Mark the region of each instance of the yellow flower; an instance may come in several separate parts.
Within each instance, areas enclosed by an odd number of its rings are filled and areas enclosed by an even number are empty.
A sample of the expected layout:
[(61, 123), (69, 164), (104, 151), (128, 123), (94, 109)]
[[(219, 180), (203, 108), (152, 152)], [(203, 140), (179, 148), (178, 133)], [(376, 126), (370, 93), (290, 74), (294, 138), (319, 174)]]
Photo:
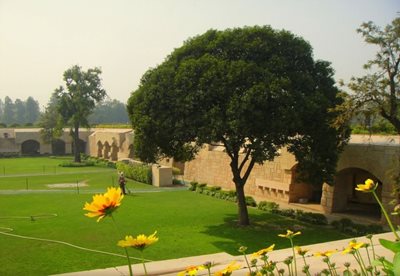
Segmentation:
[(227, 276), (231, 275), (231, 273), (235, 270), (236, 270), (240, 269), (240, 265), (235, 263), (237, 262), (235, 261), (233, 261), (224, 269), (214, 273), (214, 276)]
[(299, 235), (302, 233), (299, 231), (295, 233), (293, 231), (289, 230), (288, 229), (286, 234), (280, 234), (277, 236), (282, 237), (292, 239), (294, 236)]
[(350, 241), (348, 247), (342, 251), (342, 254), (350, 253), (361, 248), (361, 247), (365, 247), (365, 243), (361, 242), (358, 242), (358, 243), (354, 240), (352, 241)]
[(256, 252), (251, 255), (252, 258), (257, 258), (265, 255), (269, 252), (273, 251), (275, 244), (272, 245), (266, 248), (260, 250)]
[(177, 275), (180, 276), (193, 276), (198, 274), (196, 273), (200, 270), (204, 269), (206, 268), (202, 265), (198, 265), (200, 266), (191, 266), (187, 267), (184, 271), (178, 273)]
[(357, 188), (356, 186), (355, 190), (365, 192), (371, 192), (375, 190), (377, 188), (378, 184), (379, 183), (374, 183), (374, 181), (370, 179), (367, 179), (365, 182), (365, 184), (357, 184)]
[(328, 257), (332, 255), (334, 253), (336, 253), (336, 250), (327, 250), (329, 251), (319, 252), (314, 253), (314, 256), (319, 257)]
[(118, 242), (118, 246), (123, 247), (132, 247), (141, 250), (158, 241), (158, 238), (155, 236), (157, 232), (156, 230), (152, 235), (146, 236), (142, 234), (137, 236), (138, 237), (134, 238), (130, 235), (125, 237), (125, 240), (121, 240)]
[(103, 194), (98, 194), (93, 196), (93, 200), (90, 204), (86, 202), (83, 209), (90, 212), (84, 215), (91, 217), (98, 217), (97, 222), (98, 222), (103, 218), (110, 215), (119, 207), (124, 196), (122, 194), (120, 188), (114, 188), (112, 187), (107, 189), (107, 192)]
[(296, 246), (295, 248), (298, 255), (303, 256), (310, 250), (307, 249), (303, 249), (299, 246)]

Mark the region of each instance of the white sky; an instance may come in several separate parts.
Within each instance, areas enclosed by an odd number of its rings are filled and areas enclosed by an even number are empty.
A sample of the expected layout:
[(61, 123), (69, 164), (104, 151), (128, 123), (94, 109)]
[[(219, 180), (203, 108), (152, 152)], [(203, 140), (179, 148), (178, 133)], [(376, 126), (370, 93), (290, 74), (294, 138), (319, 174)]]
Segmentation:
[(147, 69), (157, 66), (175, 48), (179, 47), (190, 37), (201, 34), (211, 28), (220, 30), (228, 28), (258, 25), (270, 25), (276, 29), (286, 29), (310, 42), (314, 49), (314, 58), (330, 61), (336, 72), (335, 78), (347, 80), (352, 76), (360, 76), (364, 74), (362, 66), (366, 61), (374, 56), (375, 49), (365, 43), (360, 35), (356, 33), (356, 28), (366, 21), (372, 21), (381, 26), (389, 23), (400, 13), (400, 0), (188, 0), (0, 0), (0, 97), (3, 101), (5, 96), (24, 99), (31, 95), (40, 102), (41, 106), (45, 106), (53, 90), (63, 84), (62, 75), (65, 70), (77, 63), (85, 69), (97, 66), (102, 68), (103, 85), (110, 97), (126, 102), (131, 92), (137, 89), (141, 77)]

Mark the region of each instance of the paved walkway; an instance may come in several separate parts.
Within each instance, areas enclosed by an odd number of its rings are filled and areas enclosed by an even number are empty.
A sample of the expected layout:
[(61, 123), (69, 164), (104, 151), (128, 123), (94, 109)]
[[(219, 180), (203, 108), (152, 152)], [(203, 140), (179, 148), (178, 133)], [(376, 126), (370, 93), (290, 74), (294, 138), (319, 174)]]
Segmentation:
[[(175, 275), (189, 266), (194, 265), (200, 265), (206, 262), (212, 262), (216, 265), (212, 268), (212, 272), (218, 271), (225, 268), (231, 261), (236, 261), (241, 265), (241, 269), (234, 272), (232, 275), (246, 275), (249, 271), (246, 266), (243, 256), (233, 256), (226, 253), (217, 253), (208, 255), (196, 256), (184, 258), (159, 261), (150, 262), (146, 264), (148, 275), (167, 275), (165, 276)], [(347, 262), (351, 263), (350, 268), (355, 268), (359, 269), (358, 265), (353, 257), (348, 254), (343, 255), (341, 252), (348, 244), (352, 239), (341, 240), (304, 246), (303, 249), (308, 249), (310, 253), (306, 257), (307, 262), (310, 266), (311, 275), (320, 272), (322, 269), (327, 268), (325, 263), (320, 258), (312, 256), (313, 253), (329, 250), (335, 250), (339, 251), (331, 256), (331, 261), (335, 263), (340, 276), (345, 269), (343, 264)], [(129, 275), (129, 271), (127, 266), (121, 266), (103, 269), (62, 274), (57, 275), (59, 276), (114, 276)], [(392, 232), (373, 236), (373, 240), (375, 251), (378, 256), (383, 256), (391, 261), (393, 257), (393, 253), (380, 245), (378, 239), (382, 238), (390, 240), (395, 240)], [(278, 262), (279, 268), (286, 268), (282, 261), (293, 253), (290, 247), (286, 249), (278, 250), (268, 253), (270, 260)], [(144, 275), (142, 264), (137, 264), (133, 266), (133, 273), (135, 276)], [(303, 260), (297, 257), (298, 271), (300, 272), (303, 265)], [(363, 260), (367, 261), (366, 251), (361, 249), (360, 253), (364, 256)], [(369, 242), (365, 237), (358, 237), (357, 241)], [(207, 271), (203, 270), (198, 273), (198, 275), (208, 275)]]

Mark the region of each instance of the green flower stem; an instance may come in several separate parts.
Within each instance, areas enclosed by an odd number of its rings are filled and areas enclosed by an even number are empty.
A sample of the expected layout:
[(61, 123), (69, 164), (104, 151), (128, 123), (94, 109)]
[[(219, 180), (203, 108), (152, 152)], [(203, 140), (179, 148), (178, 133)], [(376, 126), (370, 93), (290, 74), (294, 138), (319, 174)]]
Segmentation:
[(133, 276), (132, 268), (129, 253), (128, 255), (128, 251), (126, 247), (124, 247), (125, 253), (127, 257), (127, 259), (129, 271), (130, 276)]
[[(307, 266), (306, 260), (304, 255), (302, 255), (303, 261), (305, 266)], [(307, 276), (311, 276), (309, 270), (310, 269), (307, 269), (306, 274)]]
[(337, 273), (335, 269), (333, 267), (330, 261), (329, 257), (327, 257), (327, 263), (329, 270), (332, 276), (333, 275), (337, 275)]
[(297, 275), (297, 267), (296, 258), (295, 251), (294, 247), (293, 240), (292, 238), (289, 238), (291, 244), (293, 257), (294, 267), (294, 275), (298, 276)]
[(394, 234), (396, 238), (397, 242), (398, 240), (399, 242), (400, 238), (397, 233), (386, 211), (382, 203), (379, 199), (374, 189), (372, 192), (372, 193), (375, 199), (378, 203), (379, 204), (382, 211), (388, 223), (391, 230)]
[[(123, 247), (126, 255), (127, 257), (128, 266), (129, 270), (129, 275), (132, 276), (133, 276), (132, 266), (131, 264), (130, 257), (128, 251), (126, 247)], [(117, 232), (120, 237), (122, 236), (120, 232), (117, 224), (113, 216), (112, 215), (111, 213), (110, 216), (111, 217)]]
[(363, 265), (362, 259), (358, 251), (356, 249), (353, 253), (353, 255), (358, 264), (359, 264), (360, 268), (361, 271), (363, 275), (366, 275), (365, 266), (366, 265)]
[(252, 270), (251, 272), (251, 267), (249, 263), (246, 255), (244, 251), (243, 254), (243, 255), (248, 267), (250, 274), (251, 276)]
[(144, 250), (140, 250), (141, 252), (142, 263), (143, 265), (144, 271), (146, 276), (148, 275), (147, 272), (147, 271), (144, 258), (143, 251)]
[(372, 238), (373, 237), (369, 238), (372, 250), (373, 256), (372, 256), (375, 261), (376, 257), (374, 246), (372, 239)]

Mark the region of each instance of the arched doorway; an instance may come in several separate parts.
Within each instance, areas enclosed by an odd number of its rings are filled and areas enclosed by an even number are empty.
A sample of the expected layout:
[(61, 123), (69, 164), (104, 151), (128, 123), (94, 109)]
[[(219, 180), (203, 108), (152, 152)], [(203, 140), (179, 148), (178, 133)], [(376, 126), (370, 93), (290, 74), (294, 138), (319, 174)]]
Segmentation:
[(111, 157), (109, 156), (111, 147), (107, 141), (104, 144), (104, 151), (103, 155), (104, 159), (108, 159)]
[(60, 139), (56, 139), (52, 141), (52, 154), (57, 155), (65, 155), (66, 153), (66, 145), (64, 141)]
[(99, 140), (97, 143), (97, 157), (101, 158), (102, 156), (103, 158), (103, 147), (104, 147), (101, 141)]
[[(360, 192), (355, 190), (357, 184), (363, 184), (366, 179), (371, 179), (378, 183), (382, 183), (379, 179), (369, 172), (363, 169), (357, 168), (347, 168), (338, 172), (335, 179), (332, 207), (333, 212), (347, 213), (350, 214), (378, 219), (380, 219), (381, 215), (380, 208), (378, 204), (371, 193)], [(379, 198), (381, 198), (382, 190), (382, 185), (379, 185), (376, 191)]]
[(21, 145), (21, 154), (26, 155), (39, 155), (40, 153), (40, 144), (38, 141), (34, 140), (25, 140)]

